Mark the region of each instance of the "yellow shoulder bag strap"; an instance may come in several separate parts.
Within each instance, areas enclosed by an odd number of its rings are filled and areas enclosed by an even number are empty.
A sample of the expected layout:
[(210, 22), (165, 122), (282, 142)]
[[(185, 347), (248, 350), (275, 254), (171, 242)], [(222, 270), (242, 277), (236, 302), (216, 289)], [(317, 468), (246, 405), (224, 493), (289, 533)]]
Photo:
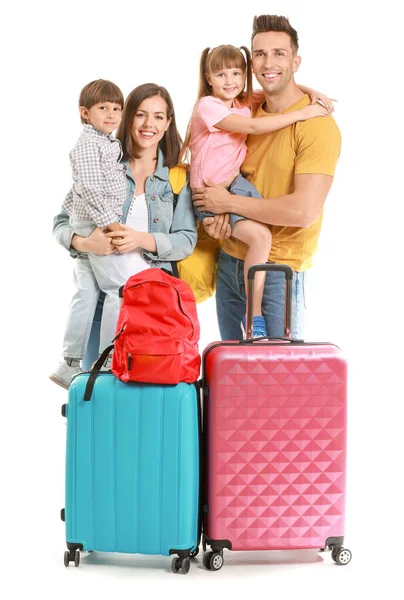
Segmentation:
[[(211, 237), (206, 233), (202, 223), (198, 221), (198, 236), (197, 243), (192, 254), (183, 260), (177, 262), (178, 277), (189, 284), (194, 294), (197, 303), (202, 302), (212, 296), (215, 290), (216, 273), (217, 265), (217, 258), (221, 242)], [(186, 183), (187, 166), (179, 165), (169, 169), (169, 180), (174, 196), (174, 207), (176, 203), (178, 195)]]
[(179, 196), (178, 195), (186, 183), (187, 171), (187, 167), (182, 165), (178, 165), (169, 169), (169, 181), (173, 192), (175, 196)]

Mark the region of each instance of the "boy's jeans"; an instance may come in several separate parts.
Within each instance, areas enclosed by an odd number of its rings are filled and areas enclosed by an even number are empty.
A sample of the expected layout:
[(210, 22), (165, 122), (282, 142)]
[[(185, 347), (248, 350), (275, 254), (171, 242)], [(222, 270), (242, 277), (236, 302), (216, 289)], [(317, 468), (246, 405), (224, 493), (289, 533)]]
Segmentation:
[(63, 344), (63, 356), (78, 359), (83, 358), (88, 342), (93, 321), (95, 310), (101, 289), (106, 294), (103, 308), (100, 335), (99, 354), (110, 344), (115, 335), (116, 324), (120, 308), (119, 295), (119, 288), (124, 285), (128, 277), (127, 270), (127, 262), (123, 255), (115, 254), (100, 256), (89, 254), (88, 259), (79, 257), (75, 259), (74, 281), (75, 289), (69, 312)]
[[(75, 291), (71, 304), (63, 344), (63, 357), (81, 359), (86, 351), (100, 290), (105, 293), (105, 298), (101, 322), (99, 352), (100, 354), (111, 342), (114, 337), (116, 325), (120, 307), (118, 292), (120, 287), (125, 284), (128, 277), (126, 256), (118, 254), (113, 254), (102, 256), (89, 253), (86, 257), (79, 257), (75, 259), (74, 279)], [(91, 222), (72, 220), (71, 224), (76, 234), (88, 237), (97, 225)]]
[[(216, 284), (216, 306), (220, 333), (223, 340), (242, 340), (242, 334), (240, 323), (246, 311), (246, 297), (244, 281), (244, 262), (220, 251), (218, 265)], [(262, 307), (267, 329), (268, 336), (284, 337), (284, 329), (285, 278), (283, 272), (267, 272)], [(304, 330), (304, 272), (294, 272), (292, 287), (292, 337), (303, 340)]]

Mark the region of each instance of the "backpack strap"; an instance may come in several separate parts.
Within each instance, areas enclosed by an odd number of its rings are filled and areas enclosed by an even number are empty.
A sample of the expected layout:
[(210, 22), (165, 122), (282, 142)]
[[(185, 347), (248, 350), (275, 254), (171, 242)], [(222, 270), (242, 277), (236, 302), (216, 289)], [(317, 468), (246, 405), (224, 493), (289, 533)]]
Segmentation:
[(114, 347), (114, 345), (110, 345), (105, 349), (92, 368), (86, 386), (84, 396), (84, 401), (90, 401), (95, 381), (102, 367), (110, 352)]
[[(174, 206), (177, 204), (178, 196), (184, 186), (185, 186), (187, 178), (187, 165), (183, 164), (179, 164), (169, 169), (169, 180), (174, 196)], [(171, 261), (172, 269), (172, 273), (175, 277), (179, 278), (177, 263), (176, 261)]]
[(169, 181), (173, 192), (175, 197), (178, 196), (184, 186), (185, 186), (187, 177), (187, 165), (177, 165), (169, 169)]

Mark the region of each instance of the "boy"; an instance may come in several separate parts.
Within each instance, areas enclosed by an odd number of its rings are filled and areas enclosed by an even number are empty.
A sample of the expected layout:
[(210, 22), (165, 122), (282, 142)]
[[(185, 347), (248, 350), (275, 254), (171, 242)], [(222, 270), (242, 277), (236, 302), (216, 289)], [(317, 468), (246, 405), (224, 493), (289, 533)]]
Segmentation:
[[(120, 142), (110, 135), (120, 125), (124, 101), (122, 93), (118, 87), (111, 82), (100, 79), (87, 84), (80, 93), (79, 106), (81, 121), (84, 125), (82, 134), (70, 154), (70, 160), (72, 168), (73, 185), (62, 206), (62, 210), (68, 214), (75, 234), (88, 237), (96, 227), (102, 227), (112, 231), (119, 231), (121, 227), (118, 220), (122, 212), (126, 189), (125, 167), (119, 163), (122, 155)], [(49, 377), (52, 381), (67, 389), (73, 376), (81, 372), (80, 361), (87, 345), (94, 313), (100, 290), (104, 291), (106, 295), (103, 311), (100, 336), (100, 354), (113, 338), (119, 309), (118, 289), (126, 280), (122, 255), (114, 254), (103, 256), (89, 254), (76, 259), (74, 274), (75, 291), (71, 304), (63, 344), (63, 360)]]

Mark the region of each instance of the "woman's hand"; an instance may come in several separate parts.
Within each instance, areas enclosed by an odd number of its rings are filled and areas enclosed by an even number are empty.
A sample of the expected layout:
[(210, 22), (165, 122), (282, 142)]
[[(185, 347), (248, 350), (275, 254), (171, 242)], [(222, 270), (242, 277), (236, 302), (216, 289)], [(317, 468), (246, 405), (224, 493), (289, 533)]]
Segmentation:
[(87, 237), (83, 237), (76, 234), (73, 236), (71, 244), (76, 251), (90, 253), (103, 256), (108, 255), (116, 251), (111, 239), (110, 240), (104, 232), (104, 228), (98, 227)]
[(113, 231), (106, 234), (106, 236), (113, 245), (114, 248), (120, 253), (126, 253), (134, 250), (139, 247), (143, 247), (141, 241), (142, 233), (137, 231), (125, 224), (122, 224), (120, 231)]
[(231, 227), (229, 221), (229, 213), (224, 213), (226, 214), (217, 215), (214, 217), (205, 217), (203, 221), (203, 225), (205, 230), (208, 235), (215, 239), (228, 239), (231, 235)]

